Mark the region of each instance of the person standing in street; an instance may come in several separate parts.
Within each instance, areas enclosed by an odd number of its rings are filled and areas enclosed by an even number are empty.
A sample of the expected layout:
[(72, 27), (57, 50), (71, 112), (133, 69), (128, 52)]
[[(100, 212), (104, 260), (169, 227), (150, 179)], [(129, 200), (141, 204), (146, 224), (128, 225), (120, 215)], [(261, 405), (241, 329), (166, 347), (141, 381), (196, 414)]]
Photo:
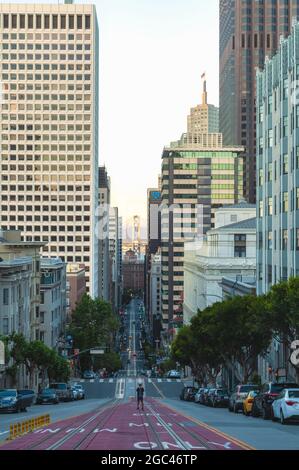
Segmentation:
[(137, 398), (137, 410), (141, 409), (140, 408), (140, 404), (142, 407), (142, 411), (144, 411), (144, 404), (143, 400), (144, 394), (144, 389), (141, 382), (139, 385), (137, 389), (136, 388)]

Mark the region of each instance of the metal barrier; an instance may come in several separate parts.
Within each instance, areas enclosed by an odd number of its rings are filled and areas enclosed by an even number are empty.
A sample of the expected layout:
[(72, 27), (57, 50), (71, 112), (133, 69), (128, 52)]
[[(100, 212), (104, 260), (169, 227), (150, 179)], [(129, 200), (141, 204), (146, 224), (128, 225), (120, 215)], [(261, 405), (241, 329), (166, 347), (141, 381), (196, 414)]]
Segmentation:
[(41, 428), (51, 423), (50, 415), (48, 414), (44, 415), (21, 422), (14, 424), (10, 425), (10, 434), (7, 440), (12, 440), (25, 434), (32, 432), (37, 429)]

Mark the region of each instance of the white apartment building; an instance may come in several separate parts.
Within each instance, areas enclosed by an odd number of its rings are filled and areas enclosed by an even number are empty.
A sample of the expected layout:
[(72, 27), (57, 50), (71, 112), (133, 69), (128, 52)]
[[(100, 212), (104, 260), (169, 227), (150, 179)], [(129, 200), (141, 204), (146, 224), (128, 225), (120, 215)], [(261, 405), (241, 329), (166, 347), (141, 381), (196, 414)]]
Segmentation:
[(95, 229), (96, 223), (95, 213), (98, 201), (98, 26), (95, 5), (53, 4), (37, 4), (0, 4), (0, 80), (2, 87), (0, 143), (0, 225), (3, 229), (20, 230), (25, 241), (49, 242), (43, 249), (44, 256), (59, 257), (65, 262), (85, 264), (88, 290), (93, 297), (98, 296), (98, 242)]
[(184, 323), (188, 324), (192, 318), (199, 310), (203, 310), (214, 303), (223, 300), (222, 285), (223, 277), (229, 278), (237, 282), (241, 277), (255, 279), (256, 271), (256, 212), (255, 205), (250, 205), (245, 202), (232, 206), (218, 209), (215, 214), (215, 229), (208, 231), (203, 241), (186, 243), (184, 255)]
[(41, 258), (41, 283), (40, 287), (41, 303), (39, 317), (40, 317), (39, 336), (39, 340), (44, 342), (48, 347), (53, 348), (57, 347), (59, 337), (65, 332), (66, 316), (66, 308), (67, 304), (66, 299), (66, 264), (60, 259)]
[(23, 334), (26, 339), (30, 340), (30, 320), (31, 300), (30, 293), (33, 286), (32, 277), (32, 257), (26, 257), (7, 260), (3, 260), (0, 256), (0, 335), (6, 336), (15, 333)]
[(18, 264), (20, 258), (31, 259), (30, 301), (30, 315), (29, 319), (30, 333), (28, 331), (27, 325), (22, 325), (22, 328), (25, 328), (24, 334), (28, 340), (33, 340), (38, 339), (39, 318), (40, 298), (40, 254), (41, 248), (45, 245), (41, 242), (37, 242), (21, 241), (21, 233), (17, 231), (6, 231), (0, 230), (0, 259), (5, 262), (9, 263), (15, 260)]

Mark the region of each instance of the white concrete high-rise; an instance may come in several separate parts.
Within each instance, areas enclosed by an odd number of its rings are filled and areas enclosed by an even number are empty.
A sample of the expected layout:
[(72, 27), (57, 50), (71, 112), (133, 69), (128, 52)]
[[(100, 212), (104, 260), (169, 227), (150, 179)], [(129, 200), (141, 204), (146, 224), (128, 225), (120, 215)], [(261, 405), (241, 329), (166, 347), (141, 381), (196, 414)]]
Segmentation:
[(48, 242), (43, 251), (44, 256), (59, 257), (65, 262), (86, 264), (87, 289), (94, 298), (98, 295), (98, 241), (96, 235), (96, 208), (98, 203), (98, 26), (95, 5), (55, 4), (0, 4), (0, 32), (1, 46), (0, 79), (2, 87), (0, 142), (0, 226), (5, 229), (22, 231), (24, 241)]

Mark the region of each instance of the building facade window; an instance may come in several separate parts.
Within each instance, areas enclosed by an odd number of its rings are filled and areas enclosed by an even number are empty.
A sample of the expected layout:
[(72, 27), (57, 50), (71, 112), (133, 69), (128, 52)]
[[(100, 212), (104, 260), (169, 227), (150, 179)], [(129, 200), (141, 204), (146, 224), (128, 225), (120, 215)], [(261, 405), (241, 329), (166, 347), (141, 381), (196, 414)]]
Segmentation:
[(246, 256), (246, 235), (244, 234), (235, 234), (234, 237), (234, 257), (245, 258)]

